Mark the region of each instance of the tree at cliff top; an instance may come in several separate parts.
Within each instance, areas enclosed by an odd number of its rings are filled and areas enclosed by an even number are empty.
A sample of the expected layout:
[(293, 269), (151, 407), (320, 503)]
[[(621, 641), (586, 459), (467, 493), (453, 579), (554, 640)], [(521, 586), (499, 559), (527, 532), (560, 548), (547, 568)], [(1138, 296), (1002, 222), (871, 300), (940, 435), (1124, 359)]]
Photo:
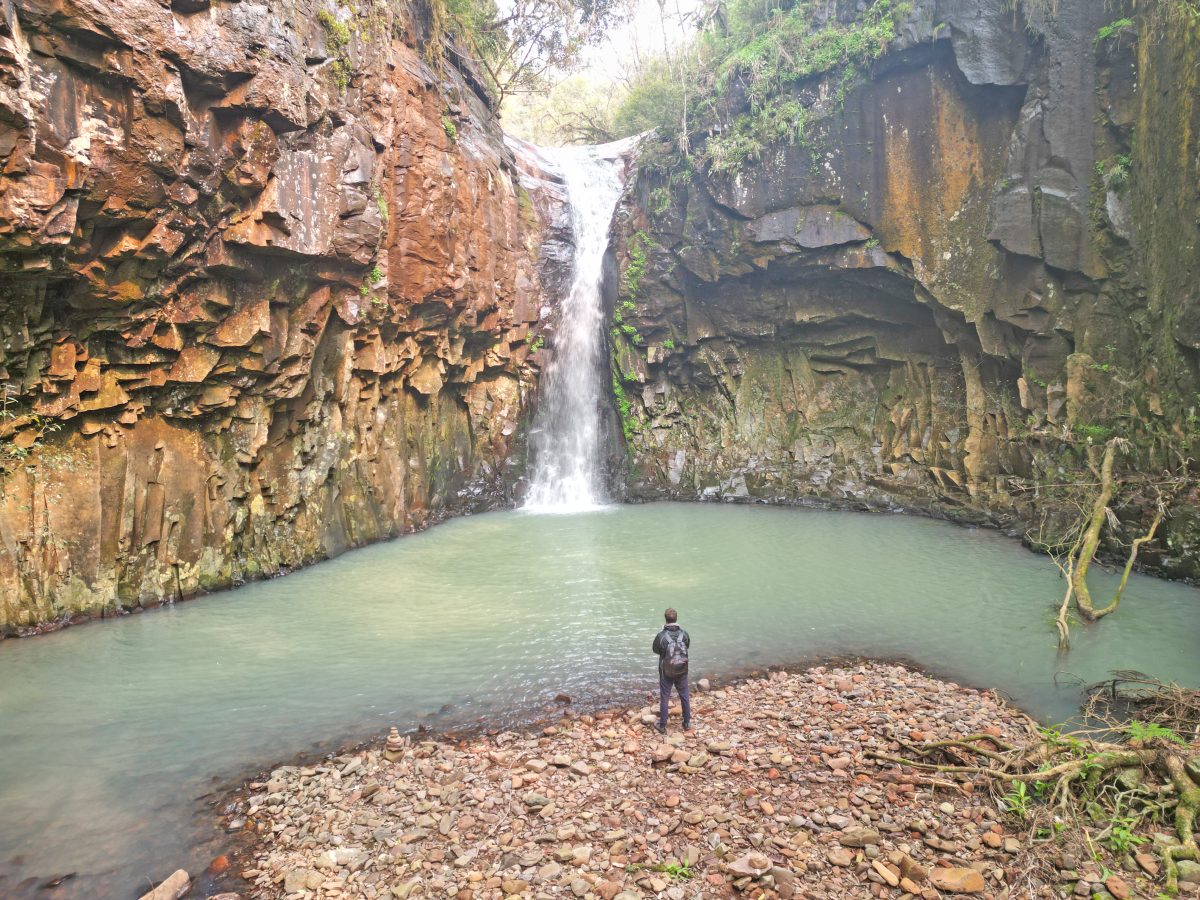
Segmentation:
[(587, 71), (572, 74), (543, 93), (509, 94), (501, 114), (506, 132), (536, 144), (547, 146), (566, 144), (601, 144), (615, 139), (614, 117), (623, 97), (621, 86), (603, 78), (594, 77)]
[(695, 23), (702, 0), (624, 0), (627, 16), (580, 55), (580, 69), (553, 86), (547, 93), (511, 95), (503, 112), (506, 131), (539, 144), (598, 144), (637, 134), (656, 127), (665, 116), (657, 110), (660, 89), (677, 92), (680, 83), (678, 63), (695, 38)]
[[(583, 49), (597, 41), (611, 24), (626, 15), (624, 0), (506, 0), (501, 5), (489, 0), (432, 0), (431, 9), (436, 44), (443, 45), (452, 53), (465, 53), (482, 67), (497, 110), (508, 95), (547, 90), (546, 80), (552, 73), (569, 71), (577, 66)], [(458, 40), (445, 41), (447, 35)]]

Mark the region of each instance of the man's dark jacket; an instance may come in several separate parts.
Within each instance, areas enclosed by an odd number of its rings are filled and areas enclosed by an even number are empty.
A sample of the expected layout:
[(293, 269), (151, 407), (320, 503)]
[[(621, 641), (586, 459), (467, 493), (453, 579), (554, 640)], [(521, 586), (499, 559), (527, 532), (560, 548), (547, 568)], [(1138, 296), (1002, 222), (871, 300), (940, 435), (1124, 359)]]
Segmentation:
[(659, 672), (661, 676), (665, 653), (667, 648), (666, 634), (668, 630), (677, 631), (682, 633), (684, 645), (690, 648), (690, 637), (687, 632), (680, 627), (677, 623), (672, 623), (666, 625), (656, 636), (652, 646), (653, 650), (659, 657)]

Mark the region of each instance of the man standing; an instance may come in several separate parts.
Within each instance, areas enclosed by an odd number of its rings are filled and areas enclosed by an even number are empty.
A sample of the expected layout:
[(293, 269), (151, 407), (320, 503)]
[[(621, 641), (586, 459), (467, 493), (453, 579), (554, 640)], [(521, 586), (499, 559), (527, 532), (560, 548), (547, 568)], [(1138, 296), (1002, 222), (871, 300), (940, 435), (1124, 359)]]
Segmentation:
[(688, 681), (688, 649), (690, 645), (690, 636), (677, 623), (677, 611), (669, 607), (665, 612), (665, 626), (656, 636), (653, 643), (653, 650), (659, 657), (660, 693), (660, 716), (656, 728), (661, 733), (666, 733), (671, 687), (675, 688), (681, 700), (684, 731), (690, 730), (690, 699)]

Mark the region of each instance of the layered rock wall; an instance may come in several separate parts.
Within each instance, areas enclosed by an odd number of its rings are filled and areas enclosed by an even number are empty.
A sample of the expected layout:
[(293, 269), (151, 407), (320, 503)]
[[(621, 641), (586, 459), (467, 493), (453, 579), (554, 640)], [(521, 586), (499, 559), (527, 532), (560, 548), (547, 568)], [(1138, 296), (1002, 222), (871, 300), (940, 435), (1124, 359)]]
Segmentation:
[[(1197, 266), (1200, 256), (1195, 60), (1200, 53), (1200, 16), (1178, 0), (1155, 0), (1126, 7), (1083, 0), (1017, 5), (1000, 0), (922, 0), (909, 4), (893, 45), (848, 92), (841, 71), (795, 83), (788, 90), (810, 113), (804, 137), (770, 146), (758, 161), (727, 174), (650, 143), (617, 220), (624, 276), (612, 304), (616, 405), (624, 417), (627, 490), (632, 497), (724, 498), (898, 507), (1005, 525), (1016, 533), (1055, 532), (1063, 514), (1040, 487), (1066, 480), (1086, 488), (1102, 445), (1115, 434), (1131, 440), (1123, 471), (1148, 483), (1118, 509), (1126, 542), (1151, 514), (1156, 473), (1191, 474), (1190, 453), (1198, 437)], [(1190, 578), (1198, 575), (1197, 493), (1186, 482), (1173, 495), (1173, 514), (1146, 559), (1161, 571)], [(849, 22), (859, 13), (854, 3), (822, 4), (823, 14)]]
[(529, 349), (542, 304), (538, 248), (561, 200), (553, 190), (526, 192), (519, 164), (469, 77), (413, 48), (429, 45), (422, 8), (388, 0), (354, 3), (325, 0), (5, 0), (0, 28), (0, 329), (4, 391), (0, 446), (0, 630), (180, 597), (287, 570), (454, 512), (500, 503), (520, 473), (523, 414), (536, 373)]

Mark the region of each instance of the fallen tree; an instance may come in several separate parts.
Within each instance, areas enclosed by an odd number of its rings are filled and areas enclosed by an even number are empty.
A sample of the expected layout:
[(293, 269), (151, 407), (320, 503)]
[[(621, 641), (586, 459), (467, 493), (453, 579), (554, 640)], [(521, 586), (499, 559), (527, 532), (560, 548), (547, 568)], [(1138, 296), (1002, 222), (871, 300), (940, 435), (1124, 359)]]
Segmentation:
[(1122, 598), (1142, 547), (1154, 539), (1166, 515), (1170, 499), (1186, 481), (1183, 475), (1165, 475), (1153, 483), (1155, 513), (1146, 531), (1129, 543), (1121, 578), (1110, 601), (1103, 607), (1096, 607), (1086, 578), (1100, 548), (1105, 532), (1115, 536), (1121, 531), (1121, 524), (1114, 510), (1119, 494), (1132, 487), (1115, 474), (1117, 454), (1130, 448), (1129, 442), (1122, 437), (1113, 437), (1106, 442), (1099, 465), (1094, 467), (1096, 483), (1056, 485), (1061, 505), (1078, 508), (1079, 514), (1063, 535), (1047, 535), (1044, 523), (1041, 533), (1026, 535), (1031, 544), (1049, 554), (1065, 577), (1066, 589), (1056, 616), (1059, 650), (1069, 649), (1069, 617), (1072, 607), (1085, 622), (1095, 622), (1115, 612)]

